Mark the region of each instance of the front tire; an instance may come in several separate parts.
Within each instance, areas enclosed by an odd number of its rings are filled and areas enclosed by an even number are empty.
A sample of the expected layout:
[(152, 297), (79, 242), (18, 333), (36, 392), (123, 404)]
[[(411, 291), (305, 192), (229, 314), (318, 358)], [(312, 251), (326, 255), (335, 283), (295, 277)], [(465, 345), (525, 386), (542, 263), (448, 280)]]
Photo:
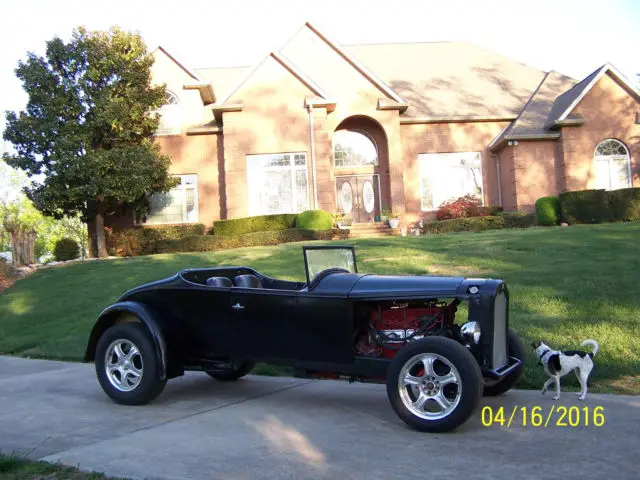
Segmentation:
[(151, 402), (162, 392), (167, 380), (161, 378), (161, 367), (154, 342), (147, 328), (142, 323), (124, 323), (115, 325), (106, 330), (99, 340), (96, 349), (95, 364), (96, 374), (101, 387), (108, 396), (117, 403), (127, 405), (142, 405)]
[(522, 362), (519, 366), (498, 382), (485, 383), (483, 393), (486, 396), (497, 396), (502, 394), (513, 388), (524, 372), (524, 364), (526, 353), (523, 345), (517, 334), (510, 327), (507, 332), (508, 355), (516, 358)]
[(387, 395), (397, 415), (412, 428), (427, 432), (445, 432), (455, 429), (469, 418), (479, 403), (482, 391), (482, 376), (480, 368), (472, 354), (464, 346), (453, 340), (442, 337), (430, 337), (412, 343), (401, 350), (392, 360), (387, 373)]
[(208, 375), (213, 378), (220, 381), (233, 381), (245, 376), (251, 372), (255, 366), (254, 362), (247, 361), (239, 364), (236, 364), (229, 362), (224, 365), (222, 365), (220, 369), (212, 370), (204, 370)]

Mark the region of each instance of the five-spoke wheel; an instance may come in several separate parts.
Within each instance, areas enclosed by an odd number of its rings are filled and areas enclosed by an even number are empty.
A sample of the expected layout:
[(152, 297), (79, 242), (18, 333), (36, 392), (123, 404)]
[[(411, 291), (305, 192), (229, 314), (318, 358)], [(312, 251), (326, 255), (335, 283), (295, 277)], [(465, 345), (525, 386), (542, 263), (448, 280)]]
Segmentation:
[(475, 359), (467, 349), (453, 340), (442, 337), (430, 337), (410, 344), (401, 350), (393, 359), (387, 373), (387, 394), (394, 409), (401, 419), (411, 426), (422, 431), (437, 432), (447, 431), (455, 428), (468, 419), (481, 398), (482, 380), (480, 369)]

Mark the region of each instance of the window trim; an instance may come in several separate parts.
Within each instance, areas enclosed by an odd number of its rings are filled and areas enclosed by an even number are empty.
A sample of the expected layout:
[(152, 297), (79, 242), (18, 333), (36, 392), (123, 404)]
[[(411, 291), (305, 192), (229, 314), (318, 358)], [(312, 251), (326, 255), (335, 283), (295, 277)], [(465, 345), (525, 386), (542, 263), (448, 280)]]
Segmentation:
[[(380, 154), (378, 146), (375, 140), (371, 134), (367, 131), (363, 129), (353, 129), (343, 128), (335, 131), (332, 137), (332, 149), (333, 165), (334, 169), (348, 170), (351, 169), (351, 170), (365, 168), (375, 168), (379, 167), (380, 163)], [(335, 151), (336, 147), (336, 136), (341, 132), (351, 132), (358, 133), (366, 137), (373, 144), (376, 154), (376, 163), (372, 165), (342, 165), (338, 166), (336, 163)]]
[[(288, 171), (292, 172), (291, 179), (292, 194), (291, 203), (292, 211), (280, 213), (301, 213), (296, 210), (295, 205), (296, 181), (295, 171), (305, 171), (307, 202), (305, 209), (311, 209), (311, 193), (309, 181), (309, 156), (307, 151), (286, 151), (284, 152), (275, 152), (255, 154), (245, 154), (245, 164), (246, 172), (245, 177), (247, 192), (247, 210), (248, 216), (253, 216), (270, 215), (275, 213), (255, 213), (251, 212), (251, 205), (249, 187), (249, 173), (248, 162), (249, 158), (281, 156), (290, 155), (291, 158), (289, 166), (276, 165), (263, 168), (262, 171)], [(304, 155), (305, 165), (295, 165), (295, 155)]]
[(429, 209), (425, 209), (423, 206), (423, 197), (424, 187), (422, 171), (422, 161), (420, 156), (425, 155), (444, 155), (467, 154), (474, 154), (478, 156), (480, 168), (480, 190), (481, 205), (486, 207), (485, 196), (484, 174), (483, 161), (483, 156), (481, 151), (455, 151), (451, 152), (426, 152), (418, 153), (417, 157), (419, 177), (420, 178), (419, 187), (420, 212), (431, 213), (438, 211), (439, 205)]
[(596, 145), (593, 156), (593, 161), (594, 177), (596, 173), (596, 162), (599, 160), (607, 160), (608, 164), (609, 174), (608, 183), (610, 187), (604, 190), (610, 191), (613, 190), (611, 183), (611, 165), (612, 159), (622, 157), (622, 155), (597, 155), (598, 149), (604, 142), (611, 141), (616, 142), (622, 146), (626, 153), (628, 180), (628, 185), (623, 187), (616, 188), (616, 189), (627, 188), (632, 188), (633, 184), (632, 169), (631, 165), (632, 161), (630, 151), (626, 144), (617, 138), (605, 138)]
[(181, 105), (179, 96), (170, 90), (166, 90), (167, 96), (175, 99), (175, 103), (164, 103), (156, 112), (162, 117), (166, 112), (176, 115), (177, 119), (177, 125), (175, 125), (169, 130), (161, 131), (157, 130), (154, 134), (156, 136), (162, 136), (181, 135), (182, 131), (182, 124)]
[[(191, 221), (186, 220), (186, 201), (183, 211), (183, 222), (156, 222), (154, 223), (137, 221), (136, 218), (135, 211), (133, 212), (134, 218), (134, 225), (153, 227), (155, 226), (170, 225), (191, 225), (200, 223), (199, 208), (199, 181), (197, 173), (183, 173), (179, 174), (171, 174), (170, 177), (182, 177), (191, 176), (195, 177), (194, 202), (195, 220)], [(185, 192), (185, 189), (181, 183), (182, 191)]]

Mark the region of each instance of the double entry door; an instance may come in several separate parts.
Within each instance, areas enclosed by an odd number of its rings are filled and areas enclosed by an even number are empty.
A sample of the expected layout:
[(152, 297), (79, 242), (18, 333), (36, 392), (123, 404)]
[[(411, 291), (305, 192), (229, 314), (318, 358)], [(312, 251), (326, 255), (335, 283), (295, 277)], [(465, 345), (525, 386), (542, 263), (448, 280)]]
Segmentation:
[(374, 221), (375, 216), (380, 215), (379, 204), (380, 206), (380, 197), (378, 175), (372, 174), (366, 175), (358, 175), (336, 176), (336, 190), (338, 211), (344, 214), (346, 218), (352, 219), (354, 223), (364, 223)]

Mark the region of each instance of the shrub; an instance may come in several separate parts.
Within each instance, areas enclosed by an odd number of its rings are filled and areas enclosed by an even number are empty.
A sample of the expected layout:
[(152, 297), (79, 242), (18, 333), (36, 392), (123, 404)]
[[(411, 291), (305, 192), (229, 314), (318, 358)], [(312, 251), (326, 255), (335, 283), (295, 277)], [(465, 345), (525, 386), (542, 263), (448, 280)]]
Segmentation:
[(537, 220), (539, 225), (550, 226), (559, 224), (561, 212), (560, 211), (560, 199), (556, 196), (546, 196), (538, 199), (535, 203), (535, 208)]
[(640, 188), (625, 188), (606, 192), (607, 201), (610, 218), (615, 221), (627, 221), (640, 220)]
[(344, 238), (349, 234), (341, 230), (335, 230), (315, 231), (295, 228), (284, 230), (261, 232), (254, 232), (246, 234), (230, 236), (202, 235), (188, 237), (178, 240), (161, 240), (157, 242), (154, 249), (157, 253), (200, 252), (245, 247), (278, 245), (283, 243), (314, 240), (330, 240), (337, 237)]
[(535, 216), (530, 214), (511, 214), (507, 213), (502, 215), (452, 219), (435, 221), (424, 226), (424, 233), (443, 233), (468, 231), (473, 232), (509, 228), (526, 228), (535, 225)]
[(333, 225), (333, 219), (330, 213), (320, 210), (307, 210), (298, 215), (295, 226), (301, 229), (323, 231), (332, 229)]
[(75, 259), (79, 257), (80, 253), (80, 247), (76, 241), (67, 237), (65, 237), (58, 240), (55, 245), (54, 250), (54, 254), (56, 261), (66, 261)]
[(188, 236), (201, 235), (205, 234), (205, 226), (202, 224), (193, 224), (191, 225), (179, 225), (152, 227), (140, 227), (130, 228), (115, 232), (110, 229), (107, 230), (107, 250), (111, 255), (124, 256), (132, 256), (145, 255), (154, 253), (154, 247), (156, 243), (161, 240), (179, 240)]
[(609, 221), (611, 217), (606, 199), (607, 196), (605, 190), (582, 190), (578, 191), (563, 192), (559, 195), (561, 210), (561, 216), (563, 220), (569, 223), (597, 223)]
[(473, 217), (487, 215), (488, 211), (483, 209), (481, 200), (474, 195), (468, 194), (453, 200), (447, 201), (441, 204), (436, 213), (436, 218), (439, 220), (444, 220), (448, 219)]
[(295, 226), (297, 214), (276, 214), (272, 215), (267, 215), (215, 221), (212, 228), (208, 233), (223, 236), (228, 236), (239, 235), (253, 232), (286, 230)]

